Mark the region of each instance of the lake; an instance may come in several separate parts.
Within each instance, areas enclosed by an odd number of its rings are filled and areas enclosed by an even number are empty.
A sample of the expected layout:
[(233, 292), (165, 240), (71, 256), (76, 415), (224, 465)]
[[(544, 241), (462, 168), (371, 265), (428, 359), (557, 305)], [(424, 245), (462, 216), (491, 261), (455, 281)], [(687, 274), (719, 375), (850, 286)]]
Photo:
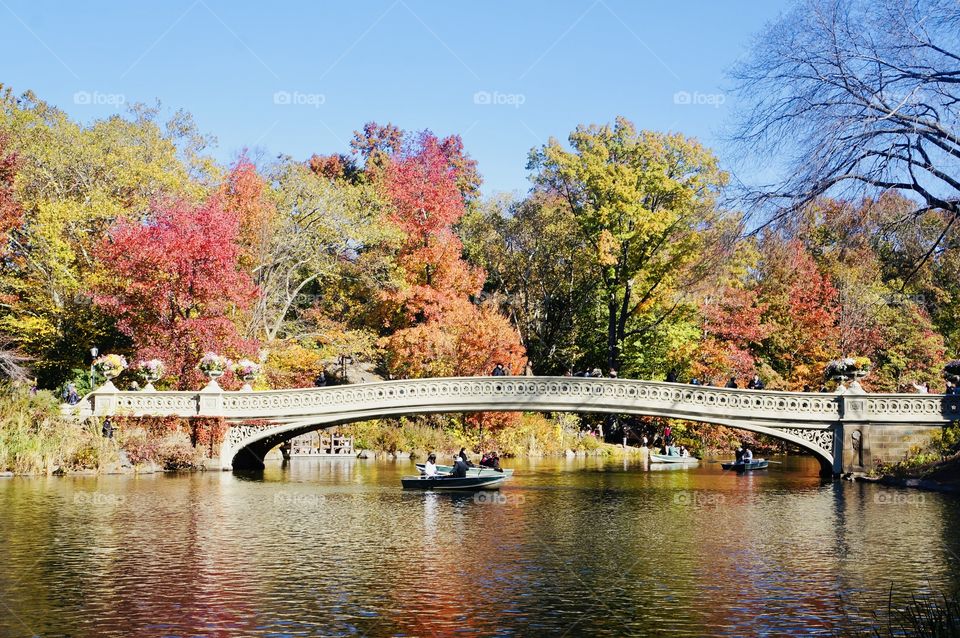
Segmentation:
[(399, 477), (414, 471), (412, 461), (296, 459), (251, 475), (224, 473), (0, 479), (0, 558), (0, 636), (251, 636), (598, 635), (830, 635), (845, 626), (847, 616), (866, 616), (885, 604), (891, 585), (897, 593), (957, 591), (960, 502), (955, 496), (890, 489), (870, 484), (820, 480), (816, 460), (793, 456), (763, 472), (738, 476), (708, 462), (695, 469), (645, 470), (641, 463), (580, 458), (509, 461), (517, 472), (501, 491), (474, 494), (426, 493), (400, 490)]

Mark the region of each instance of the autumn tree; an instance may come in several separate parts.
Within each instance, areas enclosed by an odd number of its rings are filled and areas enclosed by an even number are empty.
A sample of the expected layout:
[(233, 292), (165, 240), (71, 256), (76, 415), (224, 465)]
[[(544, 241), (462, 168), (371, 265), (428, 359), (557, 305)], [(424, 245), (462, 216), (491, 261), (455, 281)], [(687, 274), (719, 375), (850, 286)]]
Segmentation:
[(29, 93), (16, 97), (7, 89), (0, 96), (0, 131), (19, 160), (13, 194), (22, 209), (24, 222), (9, 229), (6, 260), (0, 274), (0, 295), (6, 302), (0, 309), (0, 334), (14, 339), (31, 359), (40, 387), (55, 387), (71, 374), (71, 370), (89, 366), (89, 348), (96, 345), (103, 352), (125, 346), (125, 339), (102, 311), (88, 300), (95, 274), (100, 240), (116, 219), (137, 219), (145, 213), (154, 198), (174, 195), (195, 201), (205, 196), (216, 168), (203, 153), (205, 138), (197, 133), (188, 115), (179, 112), (166, 122), (158, 121), (157, 110), (134, 105), (129, 113), (81, 124)]
[(23, 221), (23, 213), (22, 208), (16, 198), (14, 190), (14, 181), (17, 171), (18, 159), (16, 153), (8, 152), (8, 141), (4, 135), (0, 135), (0, 255), (6, 254), (9, 240), (9, 235), (12, 230), (20, 227)]
[(401, 153), (392, 158), (385, 172), (385, 187), (391, 205), (389, 219), (403, 234), (396, 258), (401, 276), (397, 286), (383, 292), (382, 299), (393, 310), (389, 323), (394, 330), (383, 338), (388, 368), (392, 374), (407, 376), (428, 376), (436, 374), (485, 374), (499, 360), (518, 368), (522, 363), (522, 350), (516, 332), (494, 308), (477, 306), (471, 300), (482, 288), (484, 273), (462, 260), (462, 244), (452, 228), (465, 213), (465, 201), (458, 185), (460, 167), (452, 161), (441, 140), (429, 132), (423, 132), (407, 143)]
[(701, 379), (708, 380), (718, 383), (731, 376), (743, 379), (757, 373), (755, 353), (757, 348), (771, 332), (771, 327), (762, 320), (767, 306), (759, 301), (757, 289), (728, 287), (719, 291), (718, 296), (705, 299), (700, 308), (703, 324), (703, 331), (694, 360), (692, 373)]
[(98, 251), (102, 275), (95, 288), (96, 304), (116, 319), (118, 328), (132, 339), (138, 358), (159, 358), (165, 361), (176, 389), (194, 388), (200, 379), (195, 367), (205, 351), (213, 351), (229, 356), (255, 356), (256, 342), (242, 339), (235, 321), (239, 313), (248, 310), (257, 292), (249, 276), (240, 267), (241, 250), (237, 242), (241, 226), (236, 213), (224, 210), (218, 198), (213, 198), (197, 206), (178, 199), (154, 205), (144, 221), (121, 220), (114, 224)]
[(584, 333), (593, 327), (582, 319), (592, 305), (597, 284), (595, 272), (583, 257), (587, 247), (580, 235), (575, 217), (566, 202), (556, 194), (536, 192), (519, 201), (491, 200), (464, 217), (457, 230), (464, 241), (468, 258), (486, 271), (485, 291), (517, 328), (535, 370), (544, 374), (563, 374), (573, 363), (585, 358)]
[(813, 258), (802, 243), (795, 239), (786, 239), (772, 232), (761, 243), (761, 261), (758, 268), (758, 300), (765, 305), (761, 320), (769, 326), (769, 332), (758, 349), (758, 355), (784, 379), (789, 388), (798, 389), (805, 384), (813, 386), (819, 383), (824, 366), (829, 360), (841, 355), (837, 351), (837, 292), (829, 277), (819, 270)]
[(711, 152), (695, 141), (681, 135), (639, 131), (626, 119), (619, 116), (613, 125), (580, 126), (569, 136), (570, 151), (555, 140), (531, 152), (529, 167), (533, 170), (536, 187), (563, 198), (575, 218), (586, 248), (581, 255), (595, 272), (599, 283), (599, 303), (603, 309), (606, 366), (620, 369), (625, 346), (660, 328), (684, 303), (684, 295), (714, 268), (725, 251), (723, 216), (716, 206), (716, 196), (728, 179)]

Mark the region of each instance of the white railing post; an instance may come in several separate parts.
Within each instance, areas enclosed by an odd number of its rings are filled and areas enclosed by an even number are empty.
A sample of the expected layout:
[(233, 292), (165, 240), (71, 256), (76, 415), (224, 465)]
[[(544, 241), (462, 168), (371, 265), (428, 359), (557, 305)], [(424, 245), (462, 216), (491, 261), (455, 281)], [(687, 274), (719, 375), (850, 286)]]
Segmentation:
[(197, 412), (198, 416), (223, 416), (223, 391), (214, 378), (198, 393), (198, 408)]
[(92, 411), (95, 416), (106, 416), (115, 414), (118, 403), (118, 390), (109, 378), (104, 384), (91, 393)]

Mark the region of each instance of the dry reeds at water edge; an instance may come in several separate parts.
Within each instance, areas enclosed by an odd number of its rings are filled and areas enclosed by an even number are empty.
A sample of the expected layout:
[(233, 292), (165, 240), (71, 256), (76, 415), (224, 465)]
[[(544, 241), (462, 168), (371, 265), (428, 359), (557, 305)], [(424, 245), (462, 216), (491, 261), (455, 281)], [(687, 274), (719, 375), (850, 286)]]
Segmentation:
[(103, 464), (117, 459), (116, 448), (101, 436), (98, 424), (92, 421), (85, 424), (64, 418), (61, 414), (59, 402), (53, 394), (47, 391), (31, 392), (25, 388), (14, 386), (2, 386), (0, 390), (0, 471), (22, 474), (47, 474), (81, 468), (97, 469)]
[(861, 615), (850, 610), (841, 598), (844, 616), (843, 627), (833, 635), (848, 638), (882, 638), (905, 637), (932, 638), (960, 638), (960, 598), (956, 592), (949, 595), (932, 593), (912, 594), (906, 603), (895, 601), (894, 596), (894, 588), (892, 584), (885, 609), (875, 610), (868, 615)]

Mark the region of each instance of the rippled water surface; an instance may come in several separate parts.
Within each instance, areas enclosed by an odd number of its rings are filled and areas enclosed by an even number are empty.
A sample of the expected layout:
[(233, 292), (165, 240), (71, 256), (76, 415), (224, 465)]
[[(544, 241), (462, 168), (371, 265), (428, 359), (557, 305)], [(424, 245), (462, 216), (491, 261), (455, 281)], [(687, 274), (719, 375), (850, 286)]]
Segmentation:
[(891, 584), (900, 591), (955, 591), (960, 502), (953, 497), (841, 482), (821, 482), (812, 459), (792, 459), (763, 473), (737, 477), (710, 463), (693, 470), (644, 471), (643, 466), (583, 459), (515, 462), (516, 476), (499, 493), (459, 494), (404, 492), (398, 479), (413, 470), (410, 461), (308, 460), (273, 465), (259, 475), (209, 474), (0, 480), (0, 636), (208, 636), (447, 635), (455, 632), (482, 635), (766, 635), (831, 633), (855, 607), (865, 610), (884, 605)]

